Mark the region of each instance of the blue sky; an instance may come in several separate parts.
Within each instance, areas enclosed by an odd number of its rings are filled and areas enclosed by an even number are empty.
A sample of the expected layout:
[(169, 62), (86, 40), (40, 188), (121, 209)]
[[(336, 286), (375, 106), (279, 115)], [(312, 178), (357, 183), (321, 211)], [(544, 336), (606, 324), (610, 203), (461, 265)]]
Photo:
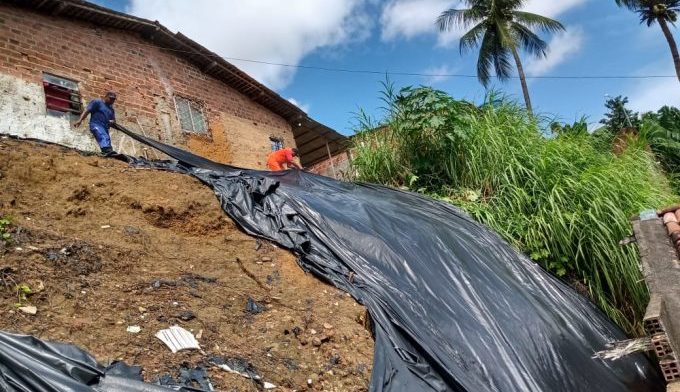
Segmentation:
[[(458, 31), (440, 35), (434, 27), (434, 19), (446, 8), (460, 8), (458, 0), (248, 0), (96, 0), (98, 4), (160, 22), (172, 30), (181, 32), (222, 56), (285, 64), (344, 69), (433, 74), (475, 74), (476, 52), (459, 55), (457, 44)], [(614, 0), (527, 0), (526, 9), (560, 20), (567, 28), (566, 34), (544, 37), (553, 46), (546, 60), (536, 61), (523, 56), (527, 74), (535, 76), (674, 75), (670, 51), (659, 27), (640, 25), (635, 14), (615, 6)], [(360, 107), (379, 117), (379, 92), (386, 75), (335, 72), (265, 65), (237, 60), (230, 61), (307, 111), (311, 117), (345, 134), (353, 133), (354, 114)], [(641, 111), (654, 110), (664, 104), (680, 106), (680, 86), (675, 78), (660, 79), (531, 79), (529, 85), (535, 111), (569, 122), (586, 115), (590, 123), (597, 123), (603, 114), (605, 95), (628, 95), (633, 109)], [(397, 87), (425, 84), (445, 91), (457, 98), (479, 101), (485, 96), (485, 89), (473, 78), (406, 76), (391, 75), (391, 79)], [(511, 80), (505, 83), (494, 83), (493, 87), (522, 99), (518, 80)]]

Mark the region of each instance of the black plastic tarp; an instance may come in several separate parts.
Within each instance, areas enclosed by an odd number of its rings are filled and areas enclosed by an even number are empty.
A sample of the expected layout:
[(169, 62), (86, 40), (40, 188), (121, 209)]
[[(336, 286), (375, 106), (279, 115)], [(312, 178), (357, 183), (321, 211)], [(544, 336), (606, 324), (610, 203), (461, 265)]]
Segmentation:
[(120, 127), (128, 135), (177, 159), (178, 163), (136, 160), (136, 164), (191, 174), (213, 188), (225, 211), (249, 234), (269, 239), (297, 253), (302, 267), (350, 294), (367, 308), (374, 322), (375, 354), (371, 385), (372, 391), (609, 391), (662, 391), (663, 385), (656, 370), (644, 355), (637, 354), (612, 362), (592, 358), (594, 353), (605, 348), (606, 343), (624, 339), (623, 333), (591, 303), (514, 249), (496, 234), (451, 205), (414, 194), (374, 185), (343, 182), (301, 171), (266, 172), (241, 169), (213, 162), (182, 150), (135, 134)]
[(107, 367), (98, 363), (94, 357), (77, 347), (67, 344), (43, 341), (31, 336), (0, 332), (0, 391), (5, 392), (146, 392), (196, 391), (192, 388), (169, 388), (143, 383), (139, 368), (130, 367), (119, 362)]
[[(470, 392), (509, 391), (663, 391), (663, 384), (655, 368), (644, 355), (636, 354), (611, 362), (592, 357), (608, 343), (626, 338), (620, 330), (587, 300), (516, 251), (493, 232), (450, 205), (414, 194), (374, 185), (342, 182), (300, 171), (262, 172), (223, 165), (141, 136), (119, 127), (122, 131), (178, 160), (154, 162), (122, 156), (132, 164), (190, 174), (213, 188), (225, 211), (246, 233), (268, 239), (297, 253), (301, 267), (348, 293), (367, 307), (374, 322), (375, 355), (371, 384), (371, 391), (466, 391)], [(14, 392), (99, 391), (160, 391), (164, 388), (142, 383), (128, 374), (118, 374), (96, 363), (90, 355), (73, 346), (46, 342), (30, 337), (0, 332), (0, 389)]]

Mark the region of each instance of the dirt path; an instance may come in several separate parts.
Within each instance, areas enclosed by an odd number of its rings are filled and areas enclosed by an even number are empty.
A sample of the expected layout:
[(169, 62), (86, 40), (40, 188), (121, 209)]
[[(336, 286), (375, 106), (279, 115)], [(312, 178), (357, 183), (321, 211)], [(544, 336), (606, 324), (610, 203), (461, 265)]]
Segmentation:
[[(364, 308), (343, 293), (302, 272), (292, 254), (244, 235), (222, 211), (213, 192), (189, 176), (149, 170), (136, 170), (121, 162), (86, 156), (59, 147), (4, 138), (0, 140), (0, 216), (11, 216), (11, 240), (0, 247), (0, 328), (76, 344), (94, 354), (100, 362), (120, 360), (143, 367), (145, 380), (152, 381), (165, 373), (176, 377), (182, 363), (197, 367), (211, 356), (246, 359), (265, 379), (283, 390), (366, 391), (372, 363), (373, 341), (362, 324)], [(158, 330), (177, 324), (201, 336), (199, 340), (206, 354), (185, 351), (173, 355), (154, 335)], [(235, 391), (258, 390), (251, 380), (210, 367), (209, 375), (218, 390)], [(15, 303), (20, 301), (16, 286), (24, 282), (35, 292), (23, 302), (36, 306), (38, 314), (30, 315), (16, 309)], [(245, 311), (250, 297), (264, 309), (259, 314)], [(141, 326), (139, 334), (126, 332), (127, 326)]]

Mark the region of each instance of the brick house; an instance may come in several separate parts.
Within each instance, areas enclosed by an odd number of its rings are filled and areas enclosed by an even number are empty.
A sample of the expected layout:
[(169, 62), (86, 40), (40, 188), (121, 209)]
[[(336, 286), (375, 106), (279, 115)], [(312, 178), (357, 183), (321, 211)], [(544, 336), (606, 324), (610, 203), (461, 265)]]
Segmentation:
[(351, 149), (344, 149), (339, 151), (334, 156), (333, 154), (330, 158), (326, 157), (307, 168), (308, 170), (321, 175), (338, 179), (350, 180), (354, 177), (351, 166), (352, 157), (352, 153)]
[[(75, 129), (71, 125), (90, 100), (100, 97), (109, 89), (118, 92), (116, 107), (117, 121), (132, 130), (191, 151), (216, 161), (251, 168), (264, 168), (267, 154), (274, 148), (296, 146), (300, 149), (302, 165), (310, 166), (342, 150), (344, 136), (308, 117), (303, 111), (219, 56), (179, 33), (173, 33), (159, 23), (118, 12), (80, 0), (0, 0), (0, 133), (39, 139), (85, 150), (98, 151), (97, 145), (85, 124)], [(113, 147), (120, 152), (154, 157), (155, 152), (148, 151), (119, 132), (112, 130)]]

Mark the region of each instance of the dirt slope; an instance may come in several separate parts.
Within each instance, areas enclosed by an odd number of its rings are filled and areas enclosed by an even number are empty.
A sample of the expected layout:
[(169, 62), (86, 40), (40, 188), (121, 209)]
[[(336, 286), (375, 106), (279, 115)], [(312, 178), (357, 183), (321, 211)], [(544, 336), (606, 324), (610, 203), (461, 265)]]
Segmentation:
[[(277, 390), (297, 390), (356, 391), (367, 390), (374, 343), (362, 324), (364, 309), (346, 295), (300, 270), (292, 254), (243, 234), (222, 211), (213, 192), (189, 176), (149, 170), (136, 170), (119, 161), (88, 156), (55, 146), (3, 138), (0, 142), (0, 216), (12, 216), (11, 240), (0, 247), (0, 329), (36, 335), (44, 339), (71, 342), (93, 353), (102, 362), (121, 360), (144, 367), (144, 379), (151, 382), (164, 373), (177, 376), (181, 363), (196, 367), (212, 355), (244, 359), (251, 362), (264, 379), (278, 386)], [(184, 351), (173, 355), (153, 334), (176, 323), (201, 336), (199, 340), (206, 354)], [(211, 367), (208, 373), (218, 390), (249, 391), (258, 389), (250, 380)], [(24, 282), (35, 292), (23, 302), (38, 307), (37, 315), (27, 314), (15, 308), (20, 299), (15, 286)], [(249, 296), (266, 309), (256, 315), (245, 311)], [(132, 324), (143, 328), (137, 335), (125, 331)]]

